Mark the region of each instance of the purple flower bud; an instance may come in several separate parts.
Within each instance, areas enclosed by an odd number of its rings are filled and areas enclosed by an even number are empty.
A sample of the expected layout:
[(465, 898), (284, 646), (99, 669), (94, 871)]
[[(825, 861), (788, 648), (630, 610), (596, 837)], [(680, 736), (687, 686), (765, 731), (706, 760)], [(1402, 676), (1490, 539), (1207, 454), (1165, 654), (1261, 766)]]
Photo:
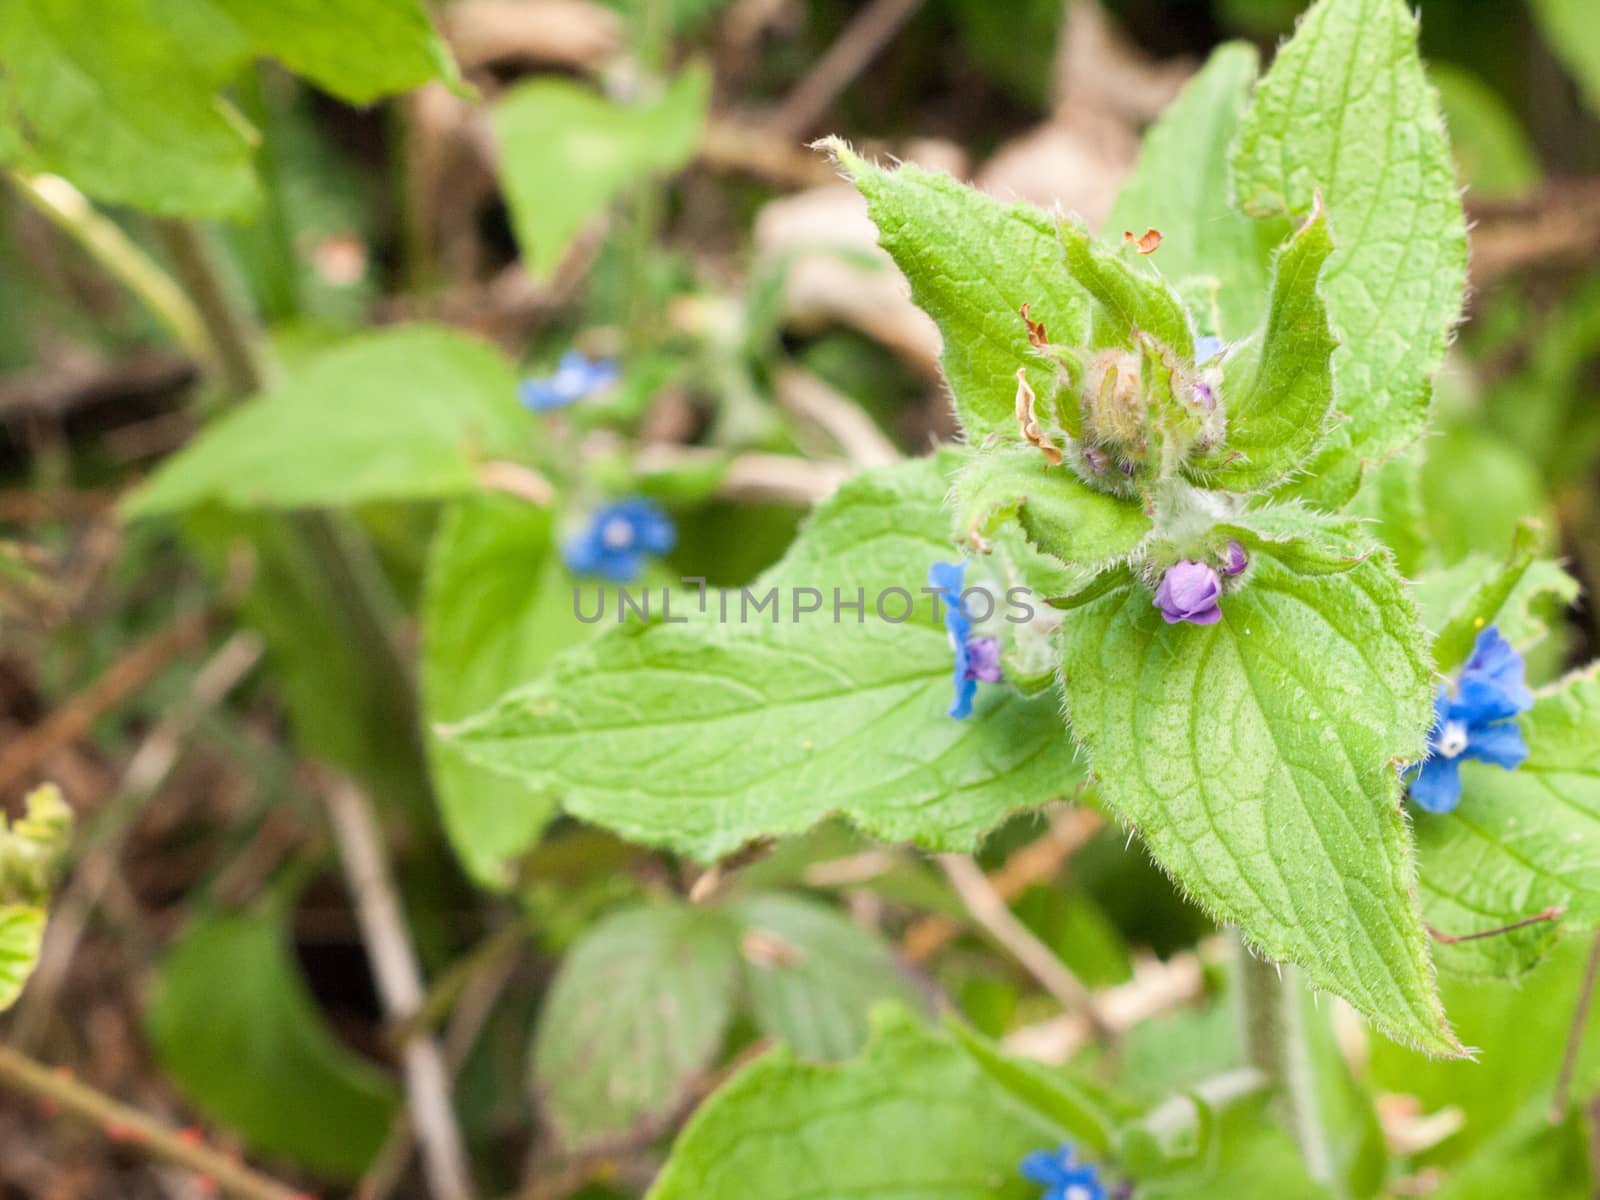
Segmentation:
[(1229, 577), (1233, 577), (1240, 574), (1247, 568), (1249, 561), (1247, 554), (1238, 540), (1230, 540), (1225, 550), (1223, 558), (1222, 574)]
[(1216, 398), (1214, 390), (1210, 384), (1202, 380), (1194, 383), (1191, 390), (1191, 399), (1196, 406), (1208, 412), (1214, 411), (1216, 406)]
[(970, 640), (967, 644), (967, 661), (965, 671), (967, 678), (985, 682), (999, 682), (1002, 677), (1000, 662), (1000, 643), (997, 637), (978, 637)]
[(1086, 446), (1082, 452), (1082, 459), (1086, 468), (1096, 475), (1103, 474), (1109, 463), (1108, 456), (1104, 450), (1095, 446)]
[(1135, 473), (1137, 469), (1137, 464), (1131, 461), (1126, 460), (1119, 463), (1119, 468), (1124, 475), (1131, 478)]
[(1219, 602), (1222, 590), (1220, 577), (1212, 567), (1199, 561), (1185, 559), (1172, 566), (1162, 578), (1153, 602), (1160, 609), (1167, 624), (1187, 622), (1199, 625), (1217, 624), (1221, 617)]

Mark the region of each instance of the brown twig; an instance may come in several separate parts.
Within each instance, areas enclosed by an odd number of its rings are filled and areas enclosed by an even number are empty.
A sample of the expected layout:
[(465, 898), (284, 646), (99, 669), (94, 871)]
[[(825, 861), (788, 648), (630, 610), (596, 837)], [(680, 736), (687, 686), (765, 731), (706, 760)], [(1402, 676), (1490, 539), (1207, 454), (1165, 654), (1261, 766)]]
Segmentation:
[[(998, 896), (1008, 903), (1016, 899), (1031, 886), (1054, 879), (1066, 861), (1104, 825), (1103, 819), (1090, 808), (1062, 808), (1053, 816), (1046, 832), (1012, 854), (1000, 868), (990, 876), (989, 882)], [(911, 963), (924, 963), (962, 932), (962, 924), (942, 914), (923, 917), (907, 930), (900, 943), (900, 955)]]
[[(422, 978), (384, 851), (381, 834), (366, 797), (349, 781), (335, 779), (323, 793), (365, 945), (389, 1022), (396, 1028), (406, 1028), (425, 1002)], [(431, 1192), (439, 1200), (469, 1200), (473, 1194), (465, 1147), (451, 1105), (450, 1077), (438, 1044), (427, 1029), (413, 1027), (400, 1046), (410, 1114)]]
[(1424, 925), (1430, 937), (1442, 944), (1457, 944), (1504, 935), (1517, 930), (1537, 924), (1558, 920), (1567, 911), (1561, 906), (1550, 906), (1536, 914), (1502, 926), (1466, 934), (1456, 935), (1446, 934), (1429, 925)]
[(939, 861), (951, 883), (976, 921), (1049, 992), (1069, 1011), (1081, 1015), (1096, 1040), (1109, 1040), (1114, 1032), (1101, 1012), (1096, 997), (1061, 961), (1054, 952), (1018, 919), (975, 861), (969, 856), (948, 854), (939, 856)]
[(307, 1194), (288, 1187), (210, 1147), (183, 1131), (176, 1130), (72, 1078), (69, 1074), (54, 1070), (8, 1047), (0, 1046), (0, 1084), (34, 1097), (48, 1105), (88, 1121), (123, 1144), (138, 1148), (151, 1156), (197, 1172), (224, 1193), (246, 1200), (310, 1200)]
[(1548, 1116), (1551, 1123), (1558, 1123), (1565, 1119), (1571, 1091), (1595, 993), (1597, 978), (1600, 974), (1600, 934), (1596, 934), (1592, 943), (1567, 1040), (1557, 1084)]
[(194, 613), (180, 617), (169, 627), (139, 642), (117, 659), (96, 681), (61, 705), (45, 718), (0, 749), (0, 795), (12, 788), (56, 751), (83, 736), (98, 718), (145, 685), (174, 659), (204, 642), (210, 618), (207, 613)]
[(88, 833), (89, 843), (68, 884), (53, 907), (38, 965), (15, 1015), (13, 1034), (16, 1045), (25, 1049), (36, 1041), (48, 1016), (55, 1011), (54, 1001), (88, 923), (117, 872), (117, 856), (125, 834), (175, 766), (185, 742), (203, 713), (216, 705), (249, 674), (264, 653), (260, 638), (253, 633), (242, 631), (233, 635), (197, 673), (187, 701), (148, 735), (128, 761), (115, 792)]
[(822, 57), (811, 68), (764, 124), (766, 131), (778, 141), (793, 142), (811, 131), (835, 100), (885, 47), (921, 5), (922, 0), (871, 0), (849, 23)]

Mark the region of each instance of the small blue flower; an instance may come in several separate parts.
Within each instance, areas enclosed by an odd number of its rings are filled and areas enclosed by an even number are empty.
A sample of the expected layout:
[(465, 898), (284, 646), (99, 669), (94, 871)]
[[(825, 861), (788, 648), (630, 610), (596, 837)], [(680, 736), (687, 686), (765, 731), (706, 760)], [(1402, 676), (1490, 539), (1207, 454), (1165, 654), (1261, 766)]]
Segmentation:
[(999, 659), (999, 640), (992, 637), (972, 637), (972, 623), (960, 604), (964, 574), (964, 564), (934, 563), (928, 571), (928, 586), (940, 593), (945, 625), (954, 656), (953, 680), (956, 694), (948, 715), (958, 719), (969, 717), (979, 681), (998, 682), (1002, 677)]
[(634, 497), (601, 507), (592, 512), (585, 530), (563, 543), (563, 560), (570, 571), (578, 575), (598, 577), (619, 583), (630, 583), (641, 573), (646, 557), (663, 555), (671, 551), (676, 541), (676, 531), (670, 517), (650, 500)]
[(1195, 361), (1202, 364), (1222, 352), (1224, 344), (1219, 337), (1212, 335), (1203, 335), (1195, 339)]
[(614, 385), (620, 379), (620, 369), (614, 361), (607, 359), (591, 360), (578, 350), (567, 350), (559, 361), (553, 375), (525, 379), (520, 386), (520, 402), (532, 412), (542, 412), (563, 407), (599, 393)]
[(1527, 757), (1529, 751), (1514, 717), (1532, 707), (1533, 697), (1526, 685), (1523, 659), (1493, 625), (1482, 630), (1454, 688), (1442, 687), (1435, 701), (1435, 722), (1429, 737), (1429, 756), (1406, 773), (1411, 800), (1428, 812), (1443, 813), (1452, 811), (1460, 801), (1462, 788), (1458, 770), (1463, 759), (1476, 759), (1514, 771)]
[(1098, 1169), (1090, 1164), (1078, 1162), (1070, 1145), (1063, 1144), (1055, 1151), (1037, 1151), (1026, 1156), (1020, 1166), (1020, 1172), (1028, 1180), (1046, 1186), (1041, 1200), (1107, 1200), (1107, 1190), (1100, 1181)]

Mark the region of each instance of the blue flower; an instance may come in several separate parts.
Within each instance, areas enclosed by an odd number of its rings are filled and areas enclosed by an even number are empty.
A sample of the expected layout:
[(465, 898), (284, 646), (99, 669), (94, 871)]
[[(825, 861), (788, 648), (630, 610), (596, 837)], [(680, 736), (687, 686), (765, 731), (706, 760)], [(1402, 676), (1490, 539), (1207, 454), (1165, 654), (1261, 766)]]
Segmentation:
[(563, 560), (570, 571), (579, 575), (599, 577), (619, 583), (631, 582), (641, 573), (646, 556), (667, 554), (676, 543), (676, 531), (670, 517), (650, 500), (634, 497), (601, 507), (592, 512), (585, 530), (563, 543)]
[(1020, 1166), (1020, 1172), (1026, 1179), (1047, 1187), (1040, 1200), (1107, 1200), (1106, 1187), (1100, 1182), (1098, 1169), (1090, 1164), (1078, 1162), (1070, 1145), (1063, 1144), (1055, 1151), (1037, 1151), (1026, 1156)]
[(614, 385), (620, 377), (620, 369), (614, 361), (607, 359), (591, 360), (578, 350), (568, 350), (563, 355), (552, 375), (525, 379), (520, 386), (520, 402), (531, 411), (541, 412), (563, 407), (596, 394)]
[(954, 656), (953, 680), (956, 694), (948, 715), (958, 719), (969, 717), (979, 681), (998, 682), (1002, 676), (999, 660), (999, 641), (992, 637), (972, 637), (972, 622), (961, 606), (964, 572), (964, 564), (934, 563), (928, 571), (928, 586), (940, 593), (946, 629)]
[(1224, 344), (1220, 338), (1213, 335), (1203, 335), (1195, 339), (1195, 362), (1203, 363), (1219, 354), (1224, 349)]
[(1460, 761), (1474, 758), (1512, 771), (1526, 759), (1529, 751), (1514, 717), (1532, 707), (1533, 697), (1526, 686), (1523, 659), (1492, 625), (1481, 631), (1454, 688), (1442, 687), (1435, 701), (1435, 723), (1430, 734), (1428, 758), (1407, 772), (1411, 800), (1428, 812), (1445, 813), (1454, 810), (1461, 798)]

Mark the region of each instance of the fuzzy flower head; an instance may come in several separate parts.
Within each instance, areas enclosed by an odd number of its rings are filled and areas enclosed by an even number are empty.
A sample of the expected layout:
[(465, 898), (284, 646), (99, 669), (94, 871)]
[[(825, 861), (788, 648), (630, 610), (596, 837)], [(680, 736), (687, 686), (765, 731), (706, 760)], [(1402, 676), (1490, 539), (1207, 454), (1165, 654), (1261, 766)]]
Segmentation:
[(591, 360), (578, 350), (567, 350), (551, 375), (526, 379), (521, 384), (519, 398), (524, 407), (536, 413), (564, 407), (602, 392), (616, 384), (620, 377), (620, 369), (612, 359)]
[(598, 508), (590, 516), (587, 526), (563, 544), (563, 561), (574, 574), (600, 578), (619, 583), (630, 583), (640, 575), (647, 557), (665, 555), (676, 543), (675, 527), (669, 516), (654, 503), (644, 498), (634, 497)]
[(1063, 1143), (1056, 1151), (1036, 1151), (1026, 1156), (1020, 1165), (1020, 1173), (1027, 1179), (1046, 1188), (1040, 1200), (1107, 1200), (1107, 1190), (1100, 1180), (1098, 1169), (1090, 1164), (1078, 1162), (1071, 1147)]
[(1167, 624), (1186, 622), (1201, 625), (1216, 624), (1221, 618), (1219, 603), (1222, 593), (1222, 584), (1217, 572), (1212, 566), (1196, 560), (1184, 559), (1170, 567), (1163, 576), (1153, 599)]
[(961, 720), (970, 715), (978, 681), (997, 682), (1002, 678), (999, 641), (996, 637), (972, 637), (972, 623), (962, 607), (964, 564), (936, 563), (929, 568), (928, 587), (939, 591), (939, 601), (954, 658), (953, 679), (955, 695), (948, 715)]
[(1523, 659), (1493, 625), (1481, 631), (1453, 689), (1441, 687), (1435, 702), (1435, 722), (1429, 737), (1428, 757), (1406, 774), (1411, 799), (1426, 812), (1450, 813), (1460, 801), (1462, 789), (1459, 773), (1461, 761), (1474, 758), (1512, 771), (1525, 760), (1529, 752), (1515, 717), (1531, 708), (1534, 698), (1526, 686)]

